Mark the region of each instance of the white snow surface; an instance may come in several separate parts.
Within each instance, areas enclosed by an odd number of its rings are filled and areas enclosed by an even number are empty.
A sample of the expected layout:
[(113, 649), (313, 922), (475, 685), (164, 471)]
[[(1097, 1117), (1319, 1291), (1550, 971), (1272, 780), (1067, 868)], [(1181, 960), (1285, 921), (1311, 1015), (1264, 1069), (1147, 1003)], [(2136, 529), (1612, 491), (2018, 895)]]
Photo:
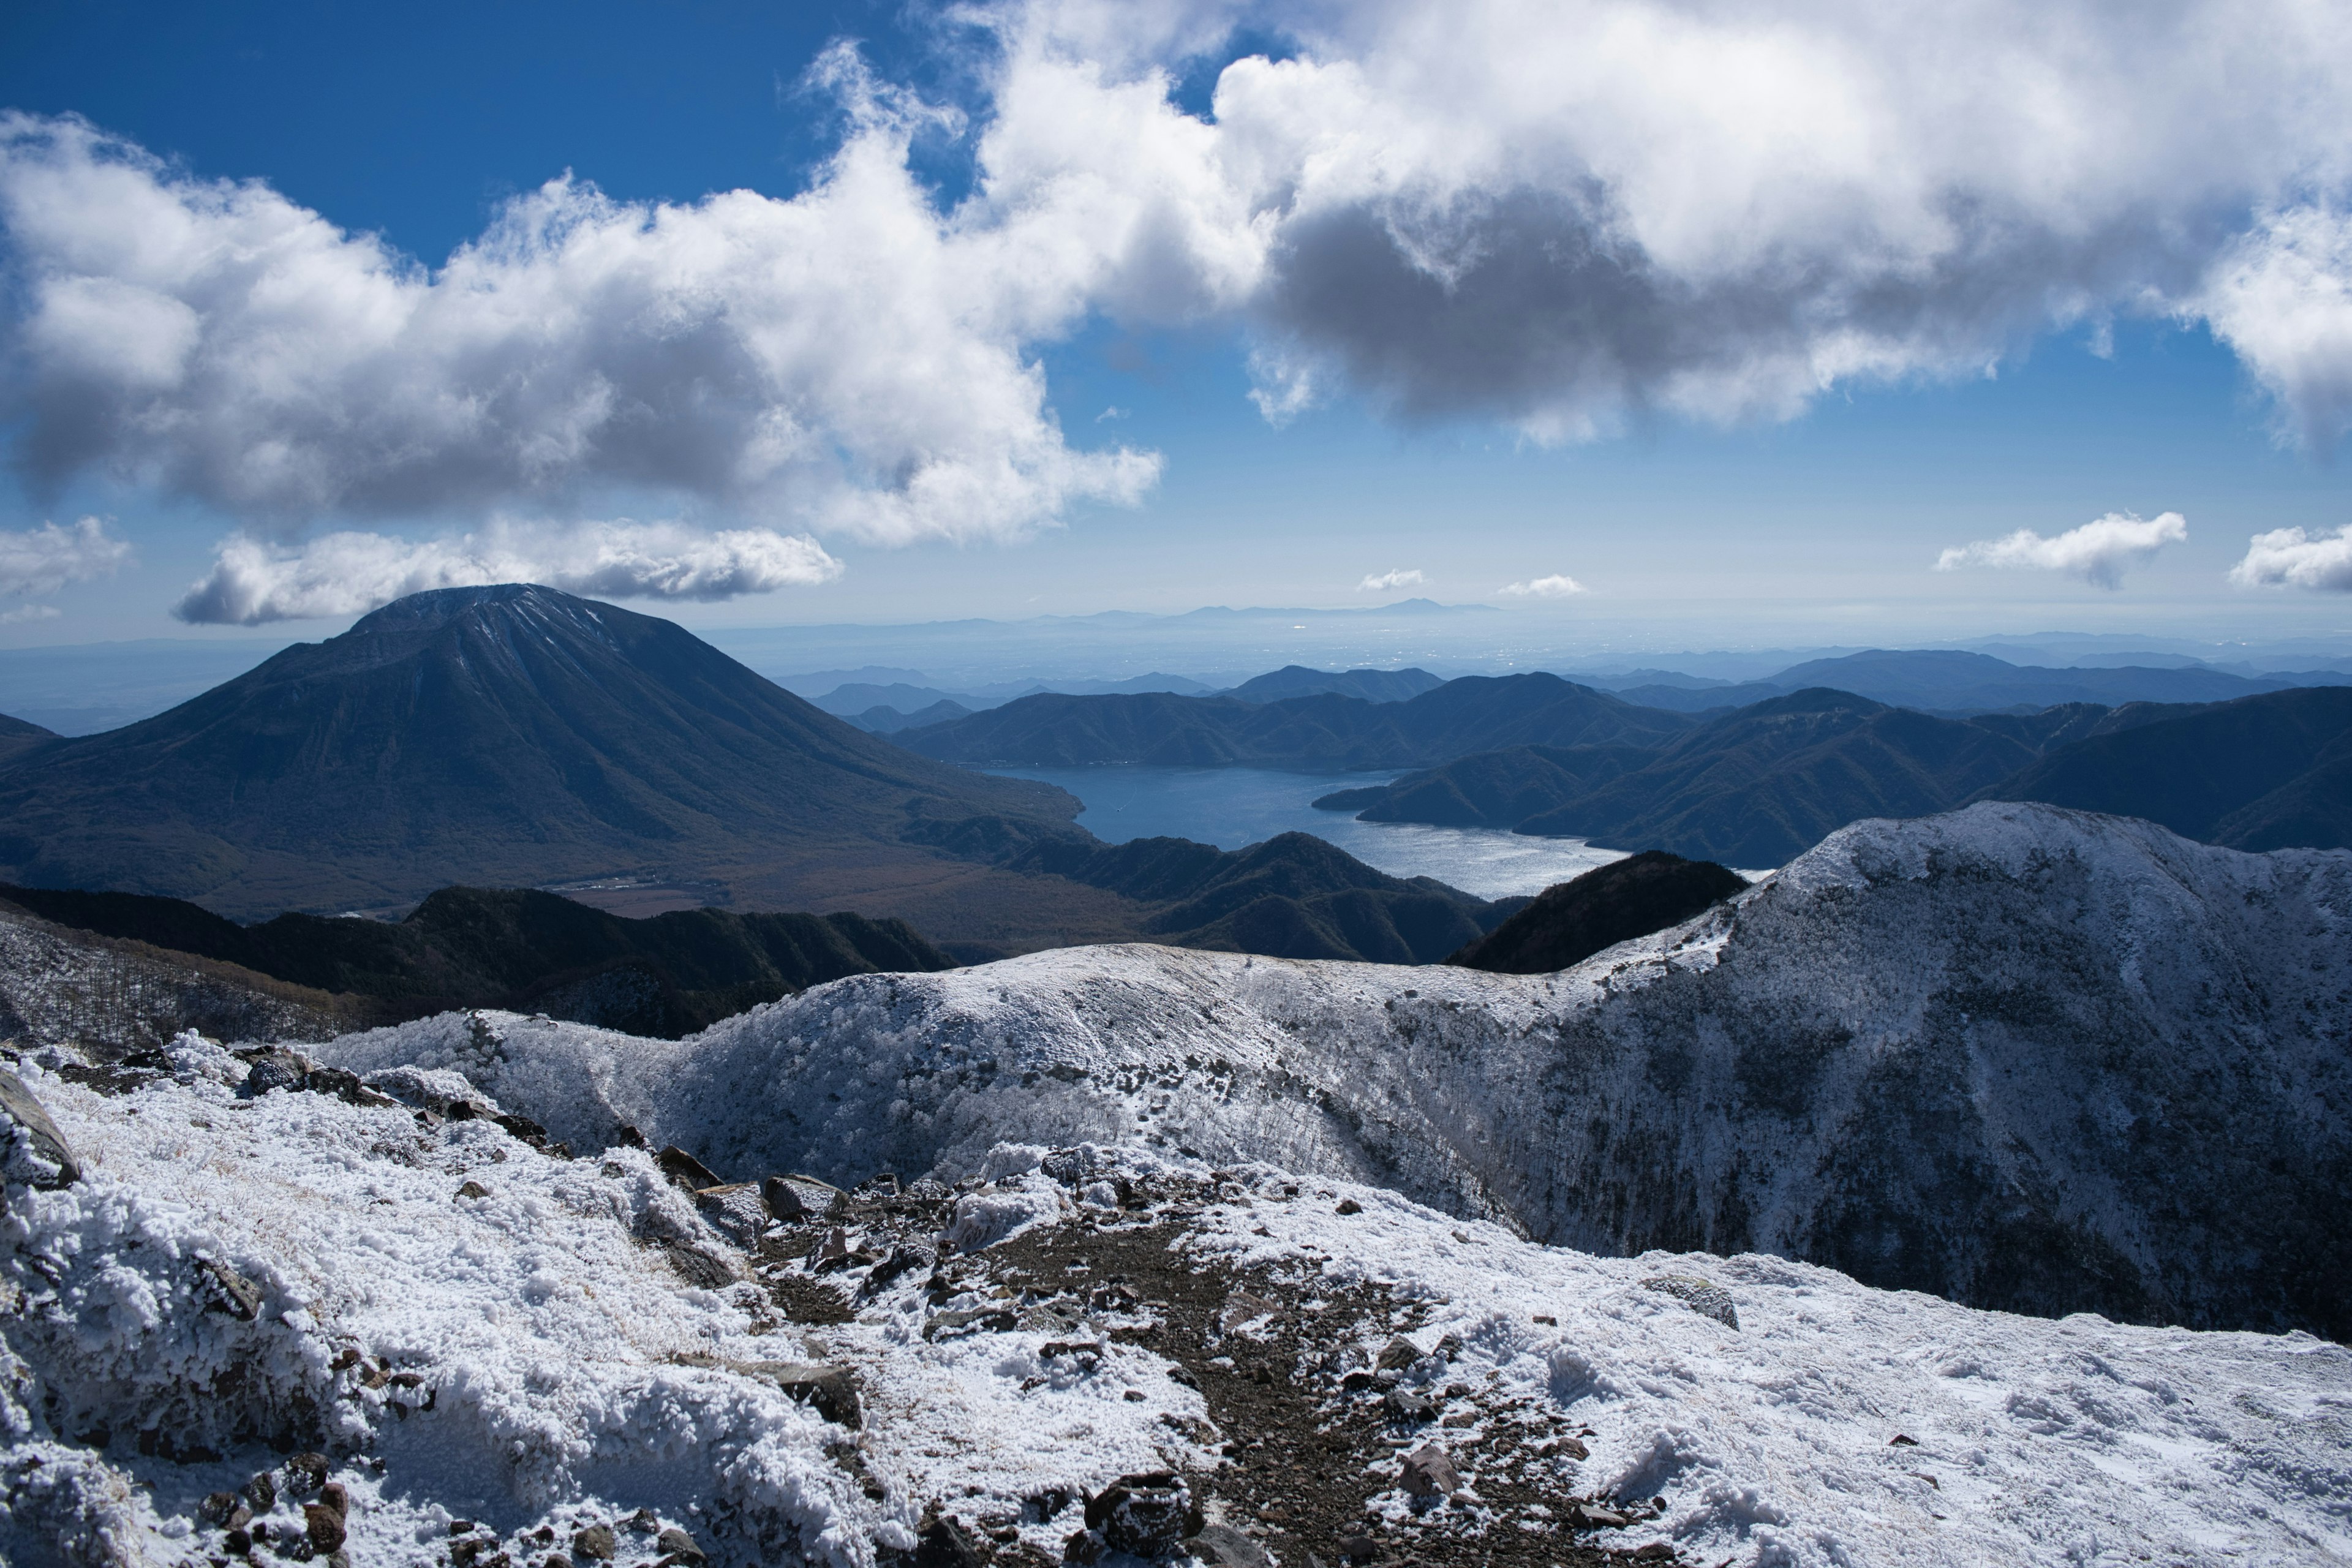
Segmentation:
[[(74, 1189), (9, 1192), (10, 1370), (0, 1548), (9, 1563), (175, 1563), (190, 1554), (195, 1500), (277, 1460), (240, 1429), (322, 1440), (351, 1494), (354, 1563), (430, 1563), (454, 1514), (487, 1521), (507, 1537), (650, 1510), (690, 1530), (719, 1563), (873, 1563), (877, 1547), (906, 1546), (922, 1499), (1004, 1516), (1043, 1486), (1098, 1487), (1118, 1473), (1173, 1463), (1203, 1474), (1218, 1462), (1161, 1419), (1201, 1416), (1202, 1401), (1148, 1351), (1115, 1346), (1090, 1375), (1038, 1360), (1038, 1334), (1014, 1331), (927, 1342), (914, 1279), (838, 1327), (757, 1332), (756, 1289), (694, 1289), (630, 1237), (647, 1229), (720, 1247), (639, 1152), (554, 1160), (479, 1121), (423, 1132), (411, 1115), (280, 1089), (248, 1102), (198, 1072), (109, 1098), (29, 1067), (26, 1075), (91, 1173)], [(1516, 1402), (1559, 1413), (1595, 1430), (1580, 1490), (1667, 1499), (1665, 1516), (1622, 1543), (1661, 1538), (1704, 1564), (2333, 1563), (2352, 1560), (2352, 1352), (2306, 1336), (2195, 1332), (1985, 1313), (1764, 1256), (1603, 1258), (1525, 1242), (1499, 1226), (1454, 1219), (1387, 1191), (1254, 1167), (1187, 1222), (1178, 1246), (1345, 1286), (1372, 1279), (1433, 1304), (1423, 1340), (1452, 1331), (1488, 1419)], [(869, 1500), (835, 1460), (855, 1436), (725, 1364), (823, 1355), (857, 1368), (868, 1392), (862, 1461), (890, 1495)], [(993, 1186), (969, 1194), (982, 1229), (1068, 1223), (1073, 1205), (1012, 1149)], [(1737, 1331), (1640, 1283), (1663, 1273), (1700, 1274), (1731, 1292)], [(225, 1263), (263, 1290), (254, 1322), (209, 1309), (196, 1258)], [(189, 1465), (137, 1457), (131, 1434), (158, 1430), (226, 1456)], [(1167, 1170), (1151, 1151), (1096, 1151), (1096, 1169)], [(415, 1374), (416, 1388), (362, 1386), (367, 1363)], [(1069, 1518), (1022, 1535), (1055, 1553)]]
[(2319, 1285), (2279, 1285), (2293, 1263), (2352, 1264), (2323, 1199), (2352, 1197), (2352, 852), (2242, 853), (2185, 841), (2149, 823), (1999, 803), (1925, 820), (1855, 824), (1728, 906), (1552, 976), (1286, 961), (1142, 946), (1066, 949), (944, 974), (854, 976), (668, 1042), (510, 1016), (446, 1016), (333, 1041), (320, 1055), (360, 1071), (407, 1061), (456, 1069), (583, 1148), (634, 1124), (656, 1143), (679, 1142), (730, 1180), (793, 1168), (844, 1183), (877, 1173), (968, 1174), (998, 1142), (1127, 1143), (1362, 1181), (1546, 1240), (1619, 1253), (1662, 1246), (1792, 1255), (1976, 1302), (2222, 1326), (2352, 1330), (2352, 1307)]

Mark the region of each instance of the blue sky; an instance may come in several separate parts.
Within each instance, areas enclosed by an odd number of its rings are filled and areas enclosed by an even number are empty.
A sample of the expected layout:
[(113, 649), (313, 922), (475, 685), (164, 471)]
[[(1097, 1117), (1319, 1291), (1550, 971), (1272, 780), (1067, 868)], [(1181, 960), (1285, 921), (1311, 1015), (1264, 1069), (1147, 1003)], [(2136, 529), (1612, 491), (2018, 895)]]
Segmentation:
[[(2228, 639), (2336, 637), (2352, 626), (2331, 542), (2351, 519), (2340, 431), (2352, 372), (2325, 357), (2352, 246), (2309, 237), (2342, 208), (2319, 70), (2340, 38), (2231, 66), (2238, 89), (2304, 108), (2212, 113), (2210, 81), (2147, 39), (2112, 44), (2150, 120), (2067, 152), (2074, 185), (2051, 192), (2042, 153), (2003, 127), (2005, 69), (1932, 67), (1934, 89), (1992, 106), (1982, 145), (1946, 146), (1884, 107), (1923, 65), (1873, 44), (1833, 7), (1784, 7), (1790, 33), (1855, 66), (1855, 101), (1895, 116), (1858, 156), (1831, 131), (1772, 118), (1692, 131), (1688, 104), (1634, 101), (1648, 142), (1594, 132), (1564, 72), (1560, 102), (1493, 115), (1393, 68), (1413, 47), (1410, 23), (1316, 8), (1005, 6), (992, 34), (915, 7), (683, 5), (445, 7), (16, 5), (0, 24), (0, 104), (32, 116), (13, 165), (56, 173), (40, 224), (8, 210), (11, 479), (0, 528), (71, 554), (45, 527), (90, 516), (120, 551), (0, 597), (0, 647), (158, 636), (316, 637), (341, 628), (376, 593), (474, 568), (487, 528), (511, 526), (494, 559), (572, 572), (587, 592), (635, 582), (585, 557), (652, 560), (638, 605), (704, 627), (1190, 608), (1205, 603), (1349, 605), (1419, 593), (1663, 647), (1927, 642), (2060, 627)], [(772, 326), (840, 331), (703, 429), (665, 404), (655, 457), (508, 460), (572, 428), (458, 432), (418, 421), (416, 384), (476, 374), (459, 353), (398, 345), (336, 383), (330, 434), (233, 378), (85, 418), (90, 364), (131, 364), (120, 342), (76, 343), (73, 376), (40, 360), (83, 315), (40, 314), (58, 279), (163, 299), (226, 363), (247, 334), (193, 270), (160, 280), (89, 247), (119, 204), (102, 176), (142, 158), (157, 212), (204, 211), (209, 181), (242, 181), (431, 269), (565, 170), (618, 202), (679, 205), (741, 187), (778, 201), (852, 181), (827, 160), (864, 132), (898, 158), (949, 237), (906, 289), (936, 290), (936, 310), (893, 323), (894, 279), (861, 294), (797, 254), (810, 286), (732, 282)], [(1324, 161), (1365, 136), (1338, 86), (1494, 153), (1487, 167), (1441, 161), (1386, 186), (1395, 150), (1314, 206), (1280, 177), (1237, 195), (1202, 185), (1308, 115)], [(1934, 570), (1940, 552), (2027, 529), (2051, 542), (2106, 514), (2172, 514), (2187, 535), (2124, 553), (2110, 589), (2063, 550), (2034, 564)], [(1458, 29), (1465, 81), (1525, 47), (1575, 49), (1647, 5), (1518, 12), (1497, 3)], [(537, 374), (635, 390), (644, 344), (598, 328)], [(1801, 262), (1833, 279), (1743, 315), (1819, 210), (1854, 230)], [(746, 484), (741, 430), (765, 406), (789, 411), (804, 456)], [(1811, 186), (1713, 172), (1792, 139), (1837, 172)], [(1940, 181), (1934, 215), (2011, 204), (2000, 233), (1922, 239), (1911, 193)], [(1114, 215), (1136, 211), (1141, 240), (1075, 263), (1043, 304), (1023, 290)], [(378, 419), (449, 444), (394, 480), (356, 435)], [(1712, 229), (1672, 187), (1696, 159), (1709, 168), (1705, 211), (1749, 201), (1760, 217)], [(1049, 210), (1079, 178), (1113, 184), (1162, 159), (1162, 183)], [(192, 422), (248, 395), (255, 405), (198, 437), (154, 436), (160, 405)], [(251, 478), (271, 452), (313, 445), (306, 489)], [(2253, 536), (2294, 530), (2265, 579), (2231, 581)], [(520, 311), (601, 310), (594, 291), (531, 294), (506, 278)], [(925, 402), (929, 427), (899, 412), (971, 375), (973, 414)], [(956, 458), (940, 500), (902, 479), (943, 449)], [(89, 154), (58, 152), (61, 115), (114, 139)], [(1725, 247), (1779, 224), (1797, 237), (1759, 260)], [(1766, 49), (1748, 67), (1768, 87), (1811, 66)], [(811, 70), (842, 39), (856, 40), (864, 77)], [(1601, 169), (1606, 221), (1561, 212)], [(2196, 178), (2162, 172), (2169, 135), (2200, 149)], [(336, 534), (373, 537), (364, 571), (317, 543)], [(1498, 597), (1505, 584), (1563, 576), (1582, 593)], [(1885, 325), (1890, 285), (1938, 295)], [(668, 529), (582, 542), (582, 520)], [(1555, 258), (1584, 245), (1609, 265), (1569, 278)], [(1313, 394), (1276, 421), (1286, 363)], [(1987, 62), (2011, 47), (1990, 12), (1978, 19)], [(1213, 121), (1226, 139), (1209, 155), (1179, 142)], [(843, 328), (842, 298), (878, 313), (873, 331)], [(1312, 69), (1224, 66), (1263, 50)], [(240, 532), (257, 542), (233, 571), (215, 553)], [(1926, 246), (1874, 273), (1850, 258)], [(96, 312), (135, 340), (140, 308)], [(2094, 69), (2074, 87), (2093, 106), (2110, 87)], [(974, 208), (982, 164), (1004, 199)], [(767, 244), (759, 214), (730, 242)], [(1381, 224), (1377, 257), (1349, 235)], [(717, 458), (672, 460), (708, 436)]]

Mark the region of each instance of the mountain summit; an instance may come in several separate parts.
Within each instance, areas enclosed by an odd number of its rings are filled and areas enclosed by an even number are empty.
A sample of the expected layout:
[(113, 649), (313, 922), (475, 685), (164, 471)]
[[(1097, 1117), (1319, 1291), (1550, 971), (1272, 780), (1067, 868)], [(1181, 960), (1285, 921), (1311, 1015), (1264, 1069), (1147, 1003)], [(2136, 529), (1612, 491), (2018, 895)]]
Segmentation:
[(229, 915), (404, 904), (450, 882), (531, 884), (616, 876), (723, 885), (740, 900), (776, 907), (835, 907), (864, 897), (922, 918), (1026, 883), (931, 848), (961, 836), (997, 841), (1069, 834), (1076, 803), (1050, 786), (983, 775), (914, 755), (822, 712), (669, 622), (530, 584), (427, 591), (383, 606), (334, 638), (286, 649), (251, 671), (163, 714), (105, 734), (28, 745), (0, 765), (0, 878), (34, 885), (104, 887), (192, 898)]

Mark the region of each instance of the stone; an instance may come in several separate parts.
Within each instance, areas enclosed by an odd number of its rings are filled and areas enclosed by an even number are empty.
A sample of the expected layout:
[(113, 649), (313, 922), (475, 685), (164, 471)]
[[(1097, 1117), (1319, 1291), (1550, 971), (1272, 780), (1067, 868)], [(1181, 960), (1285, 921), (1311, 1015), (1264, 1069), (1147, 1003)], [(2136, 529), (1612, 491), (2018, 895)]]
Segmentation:
[(1738, 1324), (1735, 1305), (1729, 1294), (1719, 1286), (1702, 1277), (1688, 1275), (1666, 1275), (1644, 1279), (1639, 1282), (1643, 1289), (1673, 1296), (1701, 1315), (1714, 1320), (1737, 1331)]
[(196, 1510), (199, 1519), (207, 1524), (216, 1527), (225, 1527), (233, 1514), (241, 1505), (238, 1495), (232, 1491), (223, 1490), (210, 1493), (198, 1503)]
[(692, 1155), (675, 1144), (661, 1149), (655, 1157), (656, 1164), (663, 1173), (675, 1184), (690, 1192), (696, 1192), (722, 1184), (719, 1177)]
[(1569, 1510), (1566, 1518), (1570, 1528), (1622, 1528), (1630, 1522), (1626, 1515), (1614, 1510), (1592, 1505), (1574, 1505)]
[(349, 1503), (347, 1490), (341, 1482), (329, 1481), (320, 1488), (320, 1505), (329, 1508), (340, 1517), (348, 1518)]
[(297, 1454), (287, 1460), (283, 1468), (288, 1479), (288, 1489), (292, 1495), (300, 1496), (316, 1491), (325, 1485), (330, 1472), (329, 1461), (323, 1454), (316, 1452), (304, 1452)]
[(258, 1315), (264, 1300), (260, 1288), (215, 1259), (198, 1259), (196, 1265), (200, 1283), (205, 1294), (205, 1310), (222, 1312), (240, 1321), (252, 1322)]
[(1362, 1206), (1359, 1201), (1350, 1197), (1342, 1199), (1335, 1205), (1335, 1213), (1343, 1215), (1350, 1215), (1362, 1213)]
[(1665, 1542), (1650, 1542), (1631, 1552), (1631, 1560), (1638, 1562), (1669, 1562), (1674, 1560), (1675, 1555), (1675, 1549)]
[(1193, 1559), (1212, 1568), (1269, 1568), (1269, 1558), (1264, 1548), (1243, 1532), (1224, 1525), (1208, 1524), (1185, 1543)]
[(1890, 1446), (1906, 1447), (1919, 1447), (1917, 1440), (1905, 1434), (1899, 1433), (1890, 1439)]
[(681, 1528), (671, 1526), (661, 1531), (656, 1539), (656, 1549), (669, 1556), (698, 1563), (704, 1562), (704, 1553), (691, 1535)]
[(808, 1405), (825, 1419), (854, 1430), (862, 1426), (862, 1406), (854, 1375), (847, 1368), (824, 1363), (761, 1363), (746, 1364), (741, 1370), (773, 1381), (790, 1399)]
[(462, 1184), (456, 1195), (458, 1199), (482, 1199), (491, 1196), (489, 1190), (480, 1183), (472, 1180), (468, 1180)]
[(255, 1539), (248, 1529), (240, 1526), (228, 1529), (225, 1534), (223, 1543), (225, 1551), (232, 1557), (245, 1556), (252, 1551)]
[(313, 1550), (321, 1552), (332, 1552), (343, 1544), (346, 1534), (346, 1517), (344, 1512), (321, 1502), (304, 1504), (305, 1532)]
[(749, 1248), (756, 1244), (770, 1217), (759, 1187), (751, 1184), (727, 1184), (698, 1190), (694, 1195), (696, 1205), (705, 1220), (738, 1247)]
[(365, 1085), (358, 1075), (345, 1069), (325, 1067), (311, 1067), (298, 1086), (310, 1092), (329, 1094), (352, 1104), (364, 1107), (386, 1108), (397, 1105), (399, 1101)]
[(1201, 1527), (1188, 1485), (1172, 1471), (1129, 1474), (1113, 1481), (1086, 1505), (1087, 1528), (1098, 1531), (1110, 1549), (1154, 1558), (1172, 1555), (1188, 1531)]
[(1063, 1562), (1080, 1565), (1085, 1568), (1098, 1562), (1107, 1554), (1108, 1548), (1100, 1532), (1090, 1529), (1081, 1529), (1071, 1533), (1065, 1541)]
[(1401, 1420), (1425, 1420), (1436, 1410), (1433, 1402), (1417, 1392), (1400, 1387), (1391, 1389), (1383, 1398), (1383, 1405), (1391, 1416)]
[(5, 1148), (0, 1148), (0, 1176), (9, 1183), (50, 1189), (69, 1185), (80, 1179), (81, 1170), (64, 1138), (42, 1105), (16, 1074), (0, 1070), (0, 1140), (5, 1140)]
[(1379, 1353), (1374, 1364), (1378, 1370), (1400, 1370), (1409, 1367), (1421, 1359), (1423, 1352), (1407, 1338), (1397, 1336), (1392, 1338)]
[(614, 1558), (617, 1549), (617, 1537), (610, 1526), (600, 1523), (582, 1529), (573, 1534), (572, 1543), (573, 1557), (591, 1562), (610, 1562)]
[(257, 1515), (268, 1514), (276, 1507), (278, 1490), (275, 1477), (270, 1471), (258, 1472), (249, 1479), (244, 1489), (244, 1494)]
[(1380, 1554), (1377, 1543), (1366, 1535), (1357, 1533), (1343, 1537), (1338, 1543), (1339, 1554), (1343, 1562), (1359, 1563), (1370, 1562)]
[(736, 1267), (724, 1258), (706, 1248), (684, 1242), (672, 1242), (664, 1245), (662, 1250), (673, 1268), (689, 1284), (707, 1289), (722, 1289), (738, 1279)]
[(987, 1559), (961, 1521), (949, 1516), (933, 1519), (919, 1533), (911, 1568), (983, 1568)]
[(1444, 1498), (1461, 1489), (1461, 1479), (1445, 1450), (1433, 1444), (1424, 1446), (1404, 1458), (1401, 1477), (1402, 1483), (1408, 1493), (1417, 1498)]
[(299, 1090), (306, 1084), (313, 1066), (305, 1057), (282, 1047), (270, 1047), (254, 1054), (241, 1092), (249, 1097), (257, 1097), (278, 1089)]

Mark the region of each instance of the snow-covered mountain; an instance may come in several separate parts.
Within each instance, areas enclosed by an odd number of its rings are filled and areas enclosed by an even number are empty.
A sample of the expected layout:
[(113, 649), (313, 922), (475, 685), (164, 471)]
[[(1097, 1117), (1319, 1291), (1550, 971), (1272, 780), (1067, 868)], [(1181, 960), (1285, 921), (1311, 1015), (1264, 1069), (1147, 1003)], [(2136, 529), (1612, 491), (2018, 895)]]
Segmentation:
[(1850, 826), (1725, 909), (1549, 977), (1283, 961), (1139, 947), (1065, 950), (947, 974), (856, 976), (672, 1043), (504, 1016), (442, 1018), (337, 1041), (326, 1057), (362, 1070), (412, 1061), (457, 1068), (579, 1145), (601, 1145), (625, 1122), (733, 1176), (798, 1168), (847, 1182), (877, 1173), (967, 1174), (998, 1141), (1100, 1142), (1367, 1182), (1555, 1244), (1623, 1255), (1657, 1247), (1772, 1253), (1836, 1267), (1868, 1283), (2012, 1310), (2352, 1336), (2352, 1241), (2338, 1222), (2352, 1187), (2352, 853), (2239, 853), (2185, 841), (2148, 824), (2028, 805), (1984, 805), (1941, 817)]
[(954, 1191), (926, 1182), (835, 1195), (795, 1183), (800, 1218), (771, 1221), (739, 1188), (688, 1197), (638, 1148), (564, 1159), (451, 1076), (393, 1069), (372, 1089), (274, 1058), (247, 1066), (190, 1035), (163, 1073), (24, 1072), (82, 1168), (70, 1185), (31, 1185), (22, 1138), (10, 1150), (0, 1362), (0, 1558), (19, 1568), (168, 1568), (213, 1559), (455, 1568), (958, 1563), (1304, 1568), (1317, 1559), (1590, 1568), (1631, 1561), (1807, 1568), (2102, 1563), (2327, 1564), (2352, 1557), (2352, 1353), (2308, 1336), (2200, 1333), (1986, 1313), (1766, 1256), (1599, 1258), (1454, 1218), (1373, 1186), (1098, 1148), (999, 1147)]
[[(194, 1034), (112, 1064), (45, 1045), (0, 1084), (0, 1560), (19, 1568), (320, 1561), (327, 1568), (571, 1568), (824, 1563), (828, 1568), (1310, 1568), (1311, 1563), (1849, 1568), (1919, 1564), (2344, 1564), (2352, 1552), (2352, 1352), (2312, 1335), (2128, 1325), (2109, 1317), (2316, 1329), (2341, 1340), (2352, 854), (2218, 851), (2137, 823), (2000, 805), (1847, 830), (1717, 913), (1551, 976), (1274, 961), (1147, 948), (1074, 950), (941, 975), (852, 977), (673, 1042), (497, 1014), (451, 1016), (290, 1052), (226, 1049)], [(1857, 1279), (2040, 1309), (2021, 1317)]]

